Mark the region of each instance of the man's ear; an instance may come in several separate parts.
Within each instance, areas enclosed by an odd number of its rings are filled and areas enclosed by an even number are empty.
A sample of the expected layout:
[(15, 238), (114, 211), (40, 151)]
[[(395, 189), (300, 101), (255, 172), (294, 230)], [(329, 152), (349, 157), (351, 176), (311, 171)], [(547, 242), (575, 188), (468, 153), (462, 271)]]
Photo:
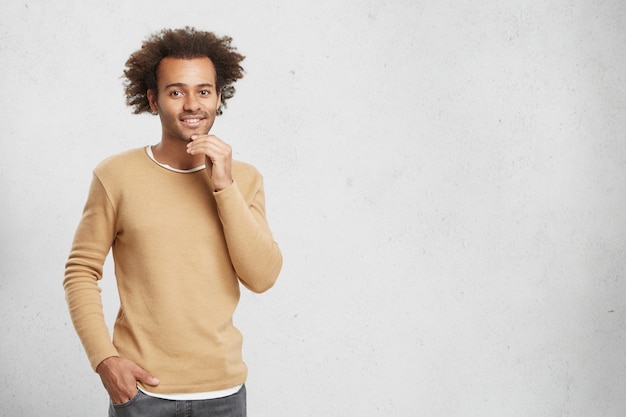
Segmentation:
[(147, 96), (149, 103), (149, 105), (153, 113), (156, 114), (158, 113), (157, 95), (151, 89), (147, 89)]
[(221, 90), (220, 90), (217, 95), (217, 103), (216, 114), (220, 115), (222, 110), (223, 110), (223, 106), (221, 98), (222, 94)]

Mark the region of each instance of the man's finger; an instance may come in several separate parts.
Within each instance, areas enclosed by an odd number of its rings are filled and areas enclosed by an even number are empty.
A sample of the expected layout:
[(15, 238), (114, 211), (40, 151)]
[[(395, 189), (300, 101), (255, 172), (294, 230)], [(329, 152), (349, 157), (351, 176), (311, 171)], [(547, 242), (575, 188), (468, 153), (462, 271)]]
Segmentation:
[(159, 384), (159, 379), (153, 376), (149, 373), (143, 369), (141, 367), (137, 366), (138, 369), (135, 376), (137, 380), (151, 386), (155, 386)]

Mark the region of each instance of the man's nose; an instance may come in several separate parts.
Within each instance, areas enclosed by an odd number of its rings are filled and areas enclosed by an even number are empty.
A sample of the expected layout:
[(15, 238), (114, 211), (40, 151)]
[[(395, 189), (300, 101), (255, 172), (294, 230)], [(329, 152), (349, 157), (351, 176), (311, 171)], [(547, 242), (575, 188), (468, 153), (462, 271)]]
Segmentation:
[(188, 95), (185, 97), (184, 106), (184, 110), (189, 111), (196, 111), (200, 109), (200, 103), (198, 99), (195, 95)]

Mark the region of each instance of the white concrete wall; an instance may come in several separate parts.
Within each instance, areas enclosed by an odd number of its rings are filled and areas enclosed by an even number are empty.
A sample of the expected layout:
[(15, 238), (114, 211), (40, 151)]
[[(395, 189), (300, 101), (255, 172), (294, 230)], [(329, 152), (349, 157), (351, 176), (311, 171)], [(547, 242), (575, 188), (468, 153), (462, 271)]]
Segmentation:
[[(230, 36), (246, 58), (247, 74), (214, 131), (234, 146), (236, 157), (254, 163), (265, 175), (270, 223), (286, 257), (278, 285), (265, 295), (244, 295), (236, 319), (245, 336), (245, 354), (249, 367), (249, 415), (253, 417), (369, 416), (626, 416), (626, 214), (626, 4), (621, 0), (487, 1), (279, 1), (248, 2), (11, 0), (3, 5), (0, 17), (1, 252), (0, 261), (0, 416), (106, 416), (107, 399), (98, 377), (91, 370), (67, 314), (61, 282), (71, 240), (81, 212), (93, 167), (107, 155), (160, 140), (158, 119), (133, 115), (124, 104), (120, 77), (126, 59), (148, 34), (164, 27), (192, 26)], [(102, 293), (110, 320), (118, 307), (110, 264)]]

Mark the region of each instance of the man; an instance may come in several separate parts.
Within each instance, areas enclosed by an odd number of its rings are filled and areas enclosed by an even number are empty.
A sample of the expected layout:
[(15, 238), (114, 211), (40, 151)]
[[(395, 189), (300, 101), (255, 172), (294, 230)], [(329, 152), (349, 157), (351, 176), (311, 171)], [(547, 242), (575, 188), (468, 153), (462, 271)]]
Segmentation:
[[(111, 400), (109, 416), (173, 416), (185, 410), (185, 416), (246, 416), (246, 368), (241, 356), (242, 336), (233, 324), (232, 317), (239, 299), (239, 282), (254, 292), (263, 292), (274, 284), (282, 265), (282, 256), (266, 221), (262, 177), (252, 166), (232, 159), (231, 146), (210, 133), (213, 122), (234, 92), (232, 84), (244, 75), (240, 63), (244, 59), (231, 44), (230, 38), (186, 28), (178, 30), (164, 30), (152, 36), (128, 59), (124, 73), (127, 103), (138, 113), (149, 112), (160, 115), (162, 135), (158, 144), (128, 151), (104, 160), (94, 171), (91, 187), (66, 266), (64, 286), (72, 320), (94, 370), (99, 374)], [(104, 320), (98, 280), (102, 278), (102, 266), (110, 248), (113, 254), (121, 307), (115, 322), (112, 342)]]

